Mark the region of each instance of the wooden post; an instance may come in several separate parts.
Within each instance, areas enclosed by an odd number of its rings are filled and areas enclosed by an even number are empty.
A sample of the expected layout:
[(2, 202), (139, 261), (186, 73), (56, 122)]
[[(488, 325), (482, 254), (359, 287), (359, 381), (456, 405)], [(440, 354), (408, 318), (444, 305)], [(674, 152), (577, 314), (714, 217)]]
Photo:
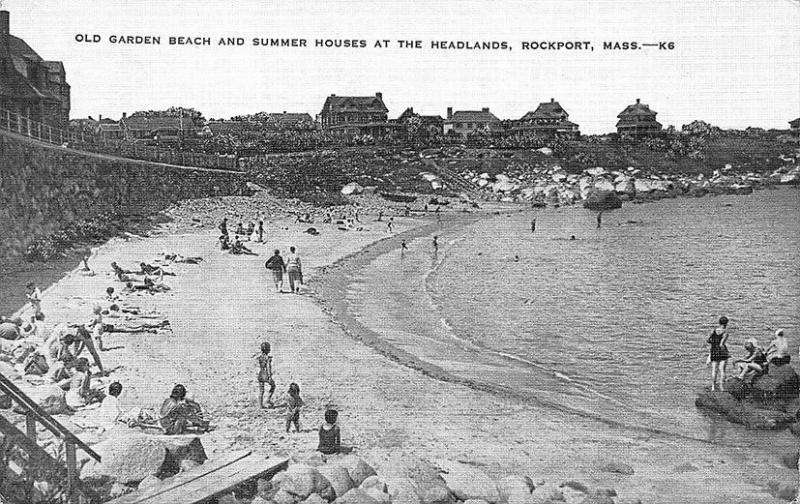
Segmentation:
[(78, 480), (76, 458), (76, 451), (74, 443), (69, 440), (65, 440), (66, 450), (67, 478), (67, 502), (70, 504), (79, 504), (79, 498), (76, 481)]
[(16, 113), (17, 123), (17, 127), (19, 135), (20, 134), (22, 134), (22, 124), (21, 115), (18, 113)]
[(49, 143), (52, 143), (52, 127), (48, 126), (48, 139)]
[(26, 416), (26, 434), (29, 439), (35, 442), (37, 438), (36, 420), (31, 412), (28, 412)]

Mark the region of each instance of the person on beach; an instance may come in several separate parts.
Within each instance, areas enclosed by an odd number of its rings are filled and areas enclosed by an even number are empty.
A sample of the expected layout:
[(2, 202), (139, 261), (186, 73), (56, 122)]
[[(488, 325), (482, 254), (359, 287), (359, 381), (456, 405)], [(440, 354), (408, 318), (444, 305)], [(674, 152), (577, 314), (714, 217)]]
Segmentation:
[(222, 250), (228, 250), (230, 249), (230, 245), (229, 236), (226, 234), (221, 234), (218, 239), (221, 251)]
[(286, 269), (286, 266), (283, 259), (280, 255), (280, 251), (276, 248), (274, 251), (274, 255), (265, 262), (265, 268), (272, 272), (273, 281), (277, 292), (282, 292), (283, 282), (283, 274)]
[(726, 344), (729, 335), (727, 329), (728, 321), (727, 317), (723, 316), (719, 320), (719, 325), (711, 333), (707, 341), (710, 346), (710, 352), (709, 357), (711, 365), (711, 377), (712, 381), (711, 390), (715, 391), (718, 383), (720, 391), (724, 391), (725, 370), (729, 357), (729, 353)]
[(254, 234), (255, 230), (255, 224), (253, 221), (249, 221), (245, 235), (246, 239), (250, 239), (250, 237)]
[(116, 262), (112, 262), (111, 265), (113, 271), (115, 275), (120, 281), (125, 282), (132, 281), (128, 274), (134, 274), (135, 272), (121, 268)]
[(597, 225), (597, 229), (600, 229), (602, 224), (602, 210), (600, 213), (599, 211), (596, 219)]
[(226, 216), (225, 218), (223, 218), (218, 228), (219, 228), (221, 235), (228, 236), (228, 232), (227, 225), (228, 220)]
[(169, 276), (176, 276), (175, 272), (168, 272), (163, 268), (159, 266), (155, 266), (142, 262), (140, 264), (140, 270), (142, 274), (149, 275), (157, 275), (161, 274)]
[(69, 389), (65, 396), (66, 403), (70, 408), (75, 409), (82, 407), (89, 403), (91, 373), (89, 371), (89, 364), (87, 359), (83, 358), (78, 358), (75, 363), (73, 375), (69, 378)]
[(404, 255), (405, 251), (409, 250), (408, 249), (405, 239), (404, 238), (401, 242), (401, 257)]
[(778, 329), (775, 333), (775, 337), (767, 348), (766, 351), (768, 361), (770, 365), (781, 366), (790, 363), (791, 358), (788, 347), (788, 342), (785, 337), (783, 329)]
[(97, 343), (97, 348), (101, 351), (105, 350), (103, 346), (102, 338), (103, 332), (103, 323), (102, 308), (98, 305), (93, 306), (93, 314), (88, 326), (92, 330), (92, 334), (94, 339)]
[(265, 384), (270, 385), (269, 394), (266, 401), (270, 408), (274, 406), (272, 399), (276, 388), (273, 376), (272, 357), (270, 354), (271, 347), (268, 342), (261, 343), (261, 351), (257, 358), (259, 369), (257, 378), (259, 386), (259, 408), (265, 408), (264, 401)]
[(242, 222), (239, 222), (236, 228), (235, 234), (238, 235), (244, 235), (245, 233), (244, 229), (243, 224)]
[(393, 233), (393, 217), (390, 217), (389, 221), (387, 221), (387, 230), (389, 233)]
[(299, 385), (295, 383), (291, 383), (288, 392), (288, 396), (285, 402), (287, 410), (286, 413), (286, 432), (289, 433), (292, 423), (295, 427), (295, 432), (300, 433), (300, 412), (304, 402), (301, 398)]
[(377, 222), (382, 222), (383, 218), (383, 210), (379, 211), (377, 219)]
[(263, 218), (259, 216), (258, 221), (258, 241), (259, 243), (263, 243), (264, 228), (264, 223)]
[(243, 244), (239, 236), (240, 235), (235, 235), (233, 243), (231, 247), (230, 253), (236, 255), (259, 255), (254, 252)]
[(438, 254), (438, 236), (434, 235), (433, 240), (433, 247), (435, 255), (437, 252)]
[[(98, 353), (92, 339), (92, 334), (87, 330), (85, 326), (80, 325), (75, 328), (76, 329), (74, 339), (74, 349), (73, 353), (74, 357), (78, 357), (84, 349), (87, 349), (92, 356), (95, 363), (102, 375), (105, 375), (105, 371)], [(103, 326), (103, 331), (105, 330), (105, 326)], [(102, 317), (100, 323), (102, 325)]]
[(105, 429), (111, 428), (123, 417), (125, 413), (120, 404), (119, 399), (123, 389), (122, 385), (118, 382), (113, 382), (108, 387), (108, 394), (103, 400), (96, 414), (99, 425)]
[(161, 407), (159, 423), (167, 435), (184, 434), (190, 427), (198, 427), (204, 431), (208, 430), (209, 422), (203, 418), (202, 409), (199, 404), (187, 396), (186, 388), (182, 385), (178, 383), (173, 389), (169, 397), (164, 402)]
[(41, 302), (42, 294), (40, 289), (36, 286), (35, 282), (29, 282), (26, 287), (27, 289), (26, 296), (28, 300), (31, 304), (33, 308), (35, 316), (42, 313), (41, 308)]
[(739, 366), (739, 371), (738, 379), (744, 381), (748, 378), (753, 378), (764, 374), (766, 366), (767, 360), (766, 356), (763, 350), (758, 345), (756, 338), (748, 338), (743, 345), (748, 354), (745, 358), (734, 361), (734, 364)]
[(302, 265), (301, 260), (294, 246), (290, 246), (290, 252), (286, 259), (286, 271), (288, 276), (289, 284), (291, 292), (298, 294), (300, 293), (300, 287), (303, 283), (302, 270)]
[(341, 440), (340, 429), (337, 424), (338, 416), (338, 412), (334, 409), (326, 409), (324, 416), (325, 422), (320, 426), (319, 433), (319, 442), (317, 450), (323, 454), (331, 455), (332, 454), (338, 454), (341, 450)]
[(531, 233), (534, 233), (536, 229), (536, 218), (532, 218), (531, 223), (530, 230), (531, 228)]
[(106, 288), (106, 296), (105, 300), (110, 302), (114, 302), (118, 300), (119, 296), (115, 295), (115, 291), (114, 287), (110, 286)]

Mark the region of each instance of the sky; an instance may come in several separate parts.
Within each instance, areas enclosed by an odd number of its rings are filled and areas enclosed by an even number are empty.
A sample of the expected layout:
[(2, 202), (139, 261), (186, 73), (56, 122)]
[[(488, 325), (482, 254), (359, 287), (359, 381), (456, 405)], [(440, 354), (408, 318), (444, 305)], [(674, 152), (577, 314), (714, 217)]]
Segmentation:
[[(698, 118), (725, 128), (788, 128), (788, 121), (800, 116), (800, 2), (796, 0), (525, 0), (405, 0), (208, 0), (200, 1), (91, 0), (3, 0), (3, 8), (11, 11), (11, 33), (26, 40), (45, 60), (63, 60), (72, 90), (72, 117), (118, 117), (124, 112), (180, 106), (199, 108), (209, 119), (261, 111), (318, 113), (329, 94), (367, 96), (381, 91), (391, 119), (411, 105), (417, 113), (446, 115), (446, 108), (473, 110), (487, 107), (501, 119), (517, 119), (551, 97), (559, 101), (585, 134), (613, 131), (618, 112), (638, 98), (650, 105), (664, 125), (680, 126)], [(446, 50), (429, 48), (431, 41), (508, 41), (512, 50)], [(595, 50), (522, 50), (523, 41), (590, 41)], [(603, 50), (604, 41), (674, 42), (674, 49)], [(311, 48), (253, 47), (253, 37), (306, 38)], [(126, 45), (109, 43), (110, 35), (160, 35), (162, 45)], [(315, 39), (364, 39), (368, 48), (315, 48)], [(168, 45), (169, 36), (211, 36), (212, 47)], [(219, 37), (243, 37), (245, 46), (217, 46)], [(421, 39), (423, 49), (400, 49), (396, 41)], [(100, 35), (100, 43), (76, 41), (80, 35)], [(376, 39), (391, 41), (388, 48), (373, 48)]]

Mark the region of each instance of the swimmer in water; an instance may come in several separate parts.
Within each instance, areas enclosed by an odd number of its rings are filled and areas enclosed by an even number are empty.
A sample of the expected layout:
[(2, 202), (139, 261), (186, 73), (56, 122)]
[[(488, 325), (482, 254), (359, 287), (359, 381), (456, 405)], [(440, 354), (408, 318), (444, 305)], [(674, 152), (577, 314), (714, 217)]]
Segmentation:
[(570, 241), (572, 241), (576, 240), (576, 239), (575, 235), (571, 235), (570, 237)]

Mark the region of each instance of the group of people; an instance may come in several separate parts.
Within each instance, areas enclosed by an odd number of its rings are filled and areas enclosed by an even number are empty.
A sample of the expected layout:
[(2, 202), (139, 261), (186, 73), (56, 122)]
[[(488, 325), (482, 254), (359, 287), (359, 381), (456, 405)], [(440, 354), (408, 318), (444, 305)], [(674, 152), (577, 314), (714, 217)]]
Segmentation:
[(265, 263), (265, 268), (271, 272), (275, 288), (277, 292), (283, 292), (283, 273), (287, 274), (290, 288), (289, 292), (299, 294), (301, 285), (303, 285), (303, 279), (302, 262), (294, 246), (291, 246), (288, 254), (285, 259), (281, 256), (279, 249), (275, 249), (273, 254)]
[[(791, 360), (788, 342), (782, 329), (777, 329), (774, 334), (774, 338), (766, 348), (761, 347), (756, 338), (749, 338), (744, 341), (744, 348), (747, 353), (745, 357), (732, 361), (738, 367), (736, 378), (745, 381), (750, 381), (769, 372), (770, 367), (777, 367), (789, 364)], [(727, 364), (730, 359), (730, 355), (727, 345), (729, 337), (728, 325), (729, 321), (727, 317), (723, 316), (718, 319), (718, 326), (712, 330), (707, 342), (710, 346), (707, 362), (711, 365), (711, 391), (717, 390), (724, 391), (724, 383)]]
[[(259, 387), (258, 402), (261, 409), (277, 407), (272, 398), (277, 387), (274, 379), (273, 358), (271, 354), (271, 346), (269, 342), (263, 342), (260, 347), (260, 351), (256, 358), (258, 366), (257, 382)], [(349, 451), (341, 445), (341, 435), (339, 426), (337, 425), (338, 411), (330, 408), (325, 411), (324, 422), (319, 429), (319, 442), (317, 450), (324, 454), (334, 454)], [(292, 381), (289, 386), (286, 396), (280, 405), (285, 408), (285, 429), (288, 434), (294, 425), (295, 432), (301, 432), (300, 423), (300, 413), (305, 404), (300, 395), (300, 386)], [(267, 385), (269, 388), (266, 404), (264, 397)]]
[(263, 218), (259, 216), (257, 219), (257, 224), (251, 220), (245, 230), (242, 222), (239, 222), (236, 228), (233, 239), (230, 238), (228, 227), (228, 221), (227, 216), (223, 218), (218, 227), (220, 234), (218, 239), (221, 250), (225, 250), (232, 254), (239, 255), (243, 254), (250, 255), (257, 255), (256, 253), (244, 245), (243, 241), (249, 241), (261, 243), (264, 241), (264, 223)]

